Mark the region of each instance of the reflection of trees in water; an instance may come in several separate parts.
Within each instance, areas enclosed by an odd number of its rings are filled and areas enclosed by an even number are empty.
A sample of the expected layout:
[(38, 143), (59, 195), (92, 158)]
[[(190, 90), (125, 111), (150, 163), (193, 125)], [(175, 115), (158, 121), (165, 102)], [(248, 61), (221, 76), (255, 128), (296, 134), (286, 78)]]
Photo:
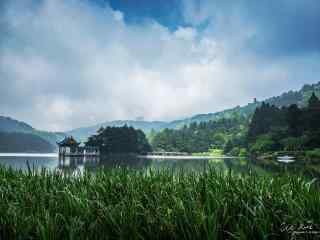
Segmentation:
[(176, 172), (182, 171), (189, 172), (202, 172), (210, 169), (214, 169), (218, 171), (224, 171), (228, 169), (224, 162), (224, 159), (152, 159), (152, 164), (149, 166), (155, 169), (171, 169)]
[(144, 158), (141, 158), (135, 155), (125, 154), (112, 154), (114, 155), (110, 155), (102, 157), (100, 159), (99, 167), (109, 168), (120, 167), (127, 167), (135, 169), (138, 169), (146, 167), (150, 165), (152, 160)]
[(299, 159), (294, 162), (288, 163), (283, 163), (279, 162), (274, 159), (252, 159), (251, 161), (250, 159), (250, 164), (254, 166), (259, 167), (263, 169), (267, 172), (274, 174), (285, 174), (287, 173), (291, 174), (302, 175), (307, 177), (314, 178), (314, 177), (319, 178), (320, 176), (320, 164), (312, 164), (304, 160), (299, 160)]
[(208, 164), (208, 160), (200, 160), (180, 159), (152, 159), (152, 164), (149, 166), (154, 169), (171, 169), (175, 171), (179, 170), (190, 171), (201, 171), (205, 170)]
[(227, 168), (235, 172), (240, 173), (246, 173), (250, 171), (251, 169), (249, 164), (248, 163), (247, 159), (231, 159), (227, 158), (229, 159), (224, 159), (224, 162)]
[(263, 174), (266, 172), (259, 166), (253, 165), (249, 159), (245, 158), (240, 158), (242, 159), (236, 158), (226, 158), (228, 159), (224, 159), (224, 164), (225, 162), (226, 169), (231, 170), (235, 173), (244, 174), (251, 173), (258, 174)]
[(78, 157), (74, 156), (60, 156), (59, 158), (58, 169), (68, 172), (74, 172), (78, 170), (82, 170), (84, 167), (85, 169), (91, 166), (97, 166), (99, 163), (99, 157), (93, 156)]
[(282, 174), (286, 173), (302, 175), (313, 178), (315, 177), (320, 178), (320, 164), (313, 164), (303, 161), (298, 161), (291, 163), (282, 163), (278, 162), (274, 159), (255, 160), (251, 159), (212, 159), (208, 160), (202, 159), (193, 160), (181, 159), (151, 159), (141, 158), (135, 155), (123, 154), (125, 155), (116, 154), (114, 155), (95, 157), (63, 157), (59, 159), (58, 169), (67, 172), (74, 173), (78, 171), (88, 170), (94, 172), (101, 168), (106, 168), (125, 167), (135, 169), (153, 168), (154, 169), (171, 169), (174, 171), (184, 170), (182, 171), (193, 171), (200, 172), (209, 168), (213, 168), (222, 171), (231, 170), (236, 173), (246, 173), (250, 172), (258, 174)]

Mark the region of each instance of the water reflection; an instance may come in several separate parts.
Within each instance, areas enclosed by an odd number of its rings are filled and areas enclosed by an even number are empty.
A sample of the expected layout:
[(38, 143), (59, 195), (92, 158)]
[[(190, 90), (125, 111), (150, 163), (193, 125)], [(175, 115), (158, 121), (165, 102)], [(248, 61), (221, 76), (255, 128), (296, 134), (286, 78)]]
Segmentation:
[(28, 170), (28, 166), (33, 169), (38, 170), (43, 168), (51, 170), (57, 168), (58, 164), (58, 159), (56, 154), (0, 154), (0, 165), (3, 166), (17, 170), (21, 170), (26, 171)]
[(275, 159), (257, 159), (259, 160), (234, 158), (222, 159), (179, 159), (179, 157), (172, 159), (143, 158), (132, 155), (114, 155), (106, 157), (96, 157), (92, 156), (80, 157), (62, 157), (60, 158), (56, 155), (16, 155), (12, 154), (0, 155), (0, 165), (26, 171), (28, 170), (28, 165), (35, 170), (45, 168), (51, 170), (55, 170), (73, 173), (88, 171), (94, 172), (102, 168), (107, 168), (124, 167), (136, 169), (161, 169), (166, 168), (175, 171), (203, 171), (210, 167), (216, 168), (221, 171), (225, 171), (232, 170), (238, 173), (246, 173), (251, 172), (259, 174), (280, 174), (287, 173), (302, 174), (311, 177), (320, 177), (320, 162), (308, 162), (298, 159), (294, 162), (288, 163), (279, 162)]
[(81, 157), (73, 156), (74, 157), (66, 156), (60, 156), (58, 160), (58, 165), (57, 169), (64, 171), (73, 172), (78, 172), (83, 173), (83, 172), (86, 168), (90, 168), (90, 166), (97, 167), (95, 166), (99, 166), (99, 164), (100, 160), (98, 156), (85, 156)]

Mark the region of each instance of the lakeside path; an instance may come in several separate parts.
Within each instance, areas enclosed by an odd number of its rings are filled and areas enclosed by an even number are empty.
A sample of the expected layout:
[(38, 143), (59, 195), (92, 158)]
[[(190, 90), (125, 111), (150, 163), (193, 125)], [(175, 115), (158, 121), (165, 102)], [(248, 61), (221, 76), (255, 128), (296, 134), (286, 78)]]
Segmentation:
[(223, 156), (191, 156), (193, 155), (187, 156), (172, 156), (154, 155), (139, 155), (139, 158), (154, 159), (164, 159), (181, 160), (186, 160), (203, 159), (233, 159), (238, 158), (240, 159), (241, 157)]

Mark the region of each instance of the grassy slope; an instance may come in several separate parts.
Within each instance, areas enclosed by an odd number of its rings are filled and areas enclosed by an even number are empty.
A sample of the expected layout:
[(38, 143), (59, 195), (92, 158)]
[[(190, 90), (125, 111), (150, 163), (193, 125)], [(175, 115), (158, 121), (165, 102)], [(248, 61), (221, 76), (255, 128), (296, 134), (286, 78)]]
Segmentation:
[(320, 192), (318, 186), (311, 182), (307, 182), (301, 178), (285, 176), (273, 177), (258, 177), (254, 175), (243, 175), (225, 174), (210, 170), (205, 174), (183, 173), (176, 175), (169, 171), (153, 172), (148, 173), (124, 169), (107, 170), (99, 172), (95, 175), (87, 174), (78, 178), (43, 172), (41, 174), (17, 172), (0, 168), (0, 222), (2, 238), (37, 239), (178, 239), (224, 239), (228, 238), (255, 239), (290, 239), (290, 233), (281, 231), (283, 223), (296, 225), (310, 221), (314, 224), (319, 224), (320, 214)]

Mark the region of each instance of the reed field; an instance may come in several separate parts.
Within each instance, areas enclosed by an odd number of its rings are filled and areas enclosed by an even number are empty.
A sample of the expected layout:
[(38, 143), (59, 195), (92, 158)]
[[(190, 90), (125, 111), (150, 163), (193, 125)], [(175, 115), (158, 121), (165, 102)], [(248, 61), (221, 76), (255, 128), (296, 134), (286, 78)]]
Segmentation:
[[(313, 239), (320, 236), (317, 231), (320, 221), (320, 196), (318, 180), (307, 180), (302, 177), (289, 175), (269, 176), (258, 176), (252, 173), (241, 175), (230, 172), (222, 172), (212, 168), (202, 172), (174, 172), (168, 169), (143, 171), (123, 168), (103, 169), (95, 173), (86, 172), (77, 176), (43, 170), (39, 172), (32, 171), (24, 172), (0, 168), (0, 239), (292, 239), (294, 234), (303, 239)], [(303, 225), (305, 229), (298, 234), (293, 231), (301, 229)]]

